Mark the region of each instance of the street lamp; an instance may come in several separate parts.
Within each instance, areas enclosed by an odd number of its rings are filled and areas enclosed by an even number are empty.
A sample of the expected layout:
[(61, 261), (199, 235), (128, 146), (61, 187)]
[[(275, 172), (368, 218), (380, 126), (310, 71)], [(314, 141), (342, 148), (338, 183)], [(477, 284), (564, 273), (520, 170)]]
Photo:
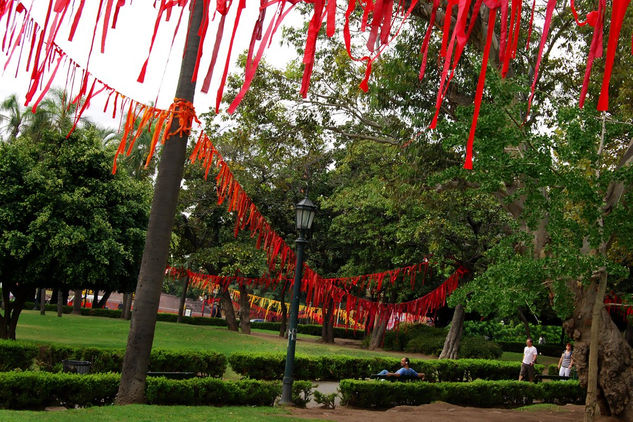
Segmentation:
[(306, 197), (296, 205), (296, 225), (299, 235), (295, 242), (297, 246), (296, 249), (296, 258), (295, 275), (292, 293), (288, 338), (288, 343), (281, 399), (280, 404), (285, 405), (292, 405), (292, 396), (293, 374), (296, 339), (298, 320), (299, 299), (303, 269), (304, 257), (304, 248), (308, 241), (304, 238), (305, 232), (310, 230), (313, 222), (316, 209), (316, 206)]

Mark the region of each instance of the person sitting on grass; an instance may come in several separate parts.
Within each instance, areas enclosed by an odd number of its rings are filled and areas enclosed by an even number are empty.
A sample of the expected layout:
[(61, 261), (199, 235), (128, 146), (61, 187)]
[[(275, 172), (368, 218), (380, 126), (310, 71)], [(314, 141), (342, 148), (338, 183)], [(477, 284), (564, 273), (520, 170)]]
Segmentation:
[(415, 378), (424, 379), (425, 373), (419, 373), (414, 370), (410, 367), (410, 359), (404, 356), (401, 360), (401, 368), (394, 372), (390, 372), (386, 370), (382, 370), (378, 375), (380, 376), (393, 377), (399, 377), (403, 376), (409, 378)]

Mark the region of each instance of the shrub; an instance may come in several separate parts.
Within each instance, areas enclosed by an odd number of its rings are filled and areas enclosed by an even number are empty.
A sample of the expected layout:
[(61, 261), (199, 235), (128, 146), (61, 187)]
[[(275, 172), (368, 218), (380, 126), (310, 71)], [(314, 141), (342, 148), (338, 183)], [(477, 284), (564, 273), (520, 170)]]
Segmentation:
[[(118, 390), (120, 379), (119, 374), (96, 374), (90, 375), (54, 374), (43, 372), (0, 372), (0, 408), (19, 409), (39, 409), (49, 406), (65, 406), (70, 408), (78, 406), (104, 405), (112, 403)], [(146, 396), (148, 404), (165, 405), (253, 405), (257, 406), (272, 405), (281, 393), (281, 384), (277, 382), (266, 382), (251, 380), (233, 381), (224, 381), (212, 378), (198, 378), (183, 380), (171, 380), (161, 377), (147, 379)], [(304, 404), (310, 397), (311, 384), (304, 382), (294, 382), (293, 399), (299, 404)]]
[(486, 381), (480, 380), (468, 383), (445, 382), (441, 383), (413, 382), (409, 383), (348, 380), (342, 380), (339, 387), (342, 395), (342, 404), (366, 408), (387, 408), (400, 405), (420, 405), (439, 400), (455, 404), (468, 406), (485, 407), (519, 406), (528, 404), (535, 400), (561, 404), (568, 403), (578, 403), (584, 401), (584, 392), (576, 381), (544, 383), (537, 384), (515, 381)]
[(559, 369), (557, 364), (549, 364), (547, 368), (547, 375), (554, 376), (558, 376), (559, 374)]
[[(356, 357), (346, 356), (308, 356), (298, 355), (295, 360), (295, 379), (322, 380), (338, 380), (346, 378), (366, 378), (384, 369), (394, 370), (400, 367), (399, 358)], [(430, 381), (467, 381), (478, 378), (491, 380), (516, 379), (520, 370), (521, 362), (496, 361), (481, 359), (461, 359), (459, 360), (411, 360), (411, 367), (418, 371), (426, 374), (426, 379)], [(283, 378), (285, 356), (281, 354), (259, 354), (235, 353), (229, 356), (230, 365), (235, 372), (243, 376), (258, 379), (270, 380)], [(535, 369), (541, 373), (544, 369), (544, 365), (536, 364)]]
[(335, 392), (330, 394), (326, 394), (322, 393), (315, 389), (314, 394), (315, 402), (321, 404), (324, 408), (335, 409), (335, 403), (338, 393)]

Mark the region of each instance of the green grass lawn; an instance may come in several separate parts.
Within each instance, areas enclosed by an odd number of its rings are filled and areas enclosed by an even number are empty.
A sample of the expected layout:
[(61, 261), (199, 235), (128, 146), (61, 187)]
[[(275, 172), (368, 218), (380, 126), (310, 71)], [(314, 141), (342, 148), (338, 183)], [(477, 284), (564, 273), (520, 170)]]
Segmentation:
[[(43, 343), (52, 343), (76, 346), (88, 346), (106, 348), (125, 348), (129, 329), (129, 321), (113, 318), (93, 317), (68, 315), (58, 318), (55, 313), (50, 312), (43, 316), (37, 311), (24, 311), (20, 317), (16, 335), (17, 339)], [(267, 335), (245, 335), (229, 331), (226, 327), (198, 326), (168, 322), (157, 322), (153, 348), (215, 351), (227, 355), (236, 352), (273, 352), (286, 353), (287, 340), (279, 337), (272, 331), (252, 330), (256, 333), (263, 333)], [(387, 355), (400, 356), (400, 352), (375, 352), (336, 345), (324, 344), (313, 342), (318, 337), (300, 334), (297, 345), (297, 353), (310, 355), (333, 354), (361, 355), (366, 356)]]
[(161, 421), (216, 422), (278, 421), (282, 420), (291, 422), (310, 421), (306, 419), (289, 417), (290, 412), (286, 409), (267, 407), (208, 407), (130, 405), (128, 406), (111, 406), (53, 411), (18, 411), (0, 410), (0, 421), (25, 422), (55, 422), (60, 421), (67, 422), (80, 421), (119, 422), (156, 422)]

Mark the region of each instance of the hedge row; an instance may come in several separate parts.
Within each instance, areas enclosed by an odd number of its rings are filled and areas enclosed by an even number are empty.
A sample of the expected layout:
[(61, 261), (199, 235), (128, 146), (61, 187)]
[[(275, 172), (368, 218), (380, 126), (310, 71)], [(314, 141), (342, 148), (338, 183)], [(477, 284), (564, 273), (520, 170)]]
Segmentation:
[[(0, 408), (17, 409), (41, 409), (48, 406), (64, 406), (70, 408), (78, 406), (107, 405), (113, 403), (120, 381), (120, 375), (111, 373), (87, 375), (57, 374), (42, 372), (8, 372), (0, 374)], [(244, 380), (235, 382), (218, 380), (213, 378), (197, 378), (185, 380), (170, 380), (163, 378), (148, 378), (146, 385), (146, 396), (148, 404), (165, 405), (272, 405), (281, 393), (281, 383), (249, 380)], [(295, 382), (293, 388), (293, 399), (299, 404), (305, 404), (313, 386), (308, 382)]]
[[(295, 359), (295, 378), (305, 380), (338, 380), (346, 378), (366, 378), (384, 369), (395, 370), (401, 366), (399, 358), (332, 356), (313, 356), (297, 355)], [(459, 360), (411, 360), (411, 367), (417, 371), (425, 373), (427, 380), (435, 382), (448, 381), (462, 382), (477, 379), (498, 380), (518, 378), (521, 362), (511, 362), (480, 359), (461, 359)], [(240, 375), (256, 379), (270, 380), (275, 379), (283, 379), (285, 355), (281, 354), (257, 354), (235, 353), (229, 356), (229, 362), (233, 370)], [(537, 364), (535, 368), (539, 373), (543, 371), (545, 367)]]
[(347, 380), (342, 380), (339, 386), (342, 396), (342, 404), (365, 408), (388, 408), (401, 405), (408, 405), (415, 406), (436, 401), (442, 401), (458, 405), (481, 407), (510, 407), (530, 404), (535, 400), (558, 404), (575, 403), (584, 403), (585, 393), (577, 381), (565, 381), (541, 383), (537, 384), (517, 381), (489, 381), (479, 380), (468, 383), (447, 382), (443, 383), (411, 382), (390, 382)]
[[(15, 369), (27, 370), (33, 368), (37, 368), (44, 371), (59, 372), (62, 368), (61, 361), (67, 359), (88, 361), (92, 363), (91, 372), (95, 373), (112, 372), (121, 372), (125, 351), (121, 349), (110, 349), (84, 348), (55, 345), (40, 345), (11, 341), (0, 341), (0, 371), (7, 371)], [(226, 369), (227, 363), (226, 357), (222, 354), (211, 352), (151, 350), (149, 370), (159, 372), (194, 372), (213, 377), (222, 377)]]
[[(560, 357), (564, 350), (564, 346), (553, 344), (546, 344), (540, 345), (536, 344), (534, 345), (537, 349), (538, 353), (544, 355), (549, 356)], [(525, 342), (498, 342), (502, 349), (507, 352), (512, 352), (523, 353), (525, 346), (526, 348)]]

